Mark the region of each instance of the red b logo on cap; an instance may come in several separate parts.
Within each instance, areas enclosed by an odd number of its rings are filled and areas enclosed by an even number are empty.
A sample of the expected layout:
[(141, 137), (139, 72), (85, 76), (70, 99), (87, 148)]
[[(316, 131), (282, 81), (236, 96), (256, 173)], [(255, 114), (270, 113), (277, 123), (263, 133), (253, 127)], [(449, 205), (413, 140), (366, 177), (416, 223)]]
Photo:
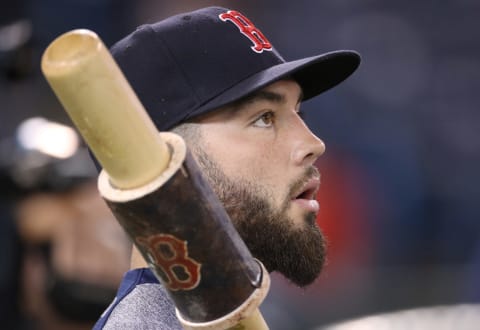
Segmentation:
[(236, 25), (239, 29), (241, 33), (247, 37), (253, 42), (254, 46), (251, 47), (251, 49), (258, 53), (262, 53), (264, 50), (268, 51), (272, 51), (272, 45), (259, 29), (257, 29), (249, 19), (237, 11), (230, 10), (230, 11), (220, 14), (219, 17), (222, 21), (230, 21)]

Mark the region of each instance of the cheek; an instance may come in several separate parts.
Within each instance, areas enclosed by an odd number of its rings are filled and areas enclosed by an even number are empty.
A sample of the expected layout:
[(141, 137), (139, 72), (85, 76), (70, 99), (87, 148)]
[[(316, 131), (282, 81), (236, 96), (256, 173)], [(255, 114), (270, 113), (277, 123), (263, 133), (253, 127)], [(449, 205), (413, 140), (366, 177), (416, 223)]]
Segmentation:
[(288, 193), (288, 174), (286, 168), (281, 166), (281, 161), (270, 156), (275, 154), (273, 150), (266, 149), (253, 153), (232, 152), (229, 158), (224, 160), (225, 167), (223, 169), (224, 173), (230, 178), (235, 181), (247, 182), (253, 186), (259, 187), (258, 191), (263, 192), (263, 197), (270, 201), (275, 208), (281, 208)]
[(236, 134), (231, 131), (221, 137), (210, 134), (215, 131), (210, 129), (210, 133), (204, 140), (204, 150), (220, 167), (226, 176), (233, 180), (245, 181), (255, 185), (259, 185), (272, 196), (276, 203), (283, 200), (286, 193), (290, 174), (288, 170), (289, 159), (288, 146), (285, 142), (280, 142), (277, 138), (268, 137), (263, 138), (256, 136), (252, 137), (245, 134)]
[(253, 142), (248, 144), (242, 143), (232, 144), (232, 148), (227, 148), (228, 152), (217, 153), (219, 165), (223, 168), (225, 174), (232, 178), (236, 178), (245, 180), (249, 182), (256, 183), (260, 182), (263, 184), (270, 183), (277, 174), (277, 169), (280, 164), (280, 159), (278, 159), (278, 153), (269, 145), (258, 142)]

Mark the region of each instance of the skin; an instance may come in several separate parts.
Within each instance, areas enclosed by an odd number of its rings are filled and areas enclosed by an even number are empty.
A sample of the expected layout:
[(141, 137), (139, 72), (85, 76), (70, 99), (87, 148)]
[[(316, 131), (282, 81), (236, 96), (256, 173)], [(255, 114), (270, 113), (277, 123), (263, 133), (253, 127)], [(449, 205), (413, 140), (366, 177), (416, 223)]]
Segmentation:
[[(261, 260), (270, 272), (278, 270), (299, 286), (310, 284), (319, 274), (324, 261), (324, 245), (323, 238), (315, 222), (319, 207), (314, 199), (320, 182), (320, 176), (313, 163), (325, 152), (325, 144), (309, 130), (299, 114), (302, 95), (300, 86), (292, 80), (281, 80), (244, 99), (197, 118), (190, 125), (194, 128), (186, 131), (199, 132), (193, 136), (184, 136), (193, 154), (222, 203), (237, 229), (254, 256)], [(132, 259), (132, 267), (144, 267), (145, 263), (136, 250)]]
[[(83, 330), (92, 329), (93, 321), (74, 321), (64, 317), (47, 293), (52, 284), (52, 272), (62, 279), (113, 290), (121, 283), (122, 275), (128, 268), (128, 257), (130, 250), (126, 235), (98, 193), (96, 181), (87, 181), (66, 191), (56, 192), (33, 192), (20, 201), (16, 206), (16, 222), (23, 246), (21, 271), (21, 298), (23, 311), (29, 320), (35, 320), (35, 330)], [(48, 254), (44, 251), (48, 245)]]
[[(309, 130), (299, 115), (301, 96), (300, 86), (296, 82), (289, 80), (283, 80), (272, 84), (262, 90), (266, 95), (260, 94), (256, 97), (240, 105), (226, 108), (208, 114), (200, 119), (202, 142), (202, 149), (214, 162), (220, 166), (223, 173), (233, 181), (241, 181), (263, 186), (274, 209), (281, 209), (286, 201), (291, 200), (289, 185), (305, 178), (305, 173), (325, 151), (325, 144)], [(289, 205), (287, 214), (293, 221), (293, 225), (301, 227), (305, 225), (303, 219), (306, 213), (312, 211), (303, 203), (296, 201)]]

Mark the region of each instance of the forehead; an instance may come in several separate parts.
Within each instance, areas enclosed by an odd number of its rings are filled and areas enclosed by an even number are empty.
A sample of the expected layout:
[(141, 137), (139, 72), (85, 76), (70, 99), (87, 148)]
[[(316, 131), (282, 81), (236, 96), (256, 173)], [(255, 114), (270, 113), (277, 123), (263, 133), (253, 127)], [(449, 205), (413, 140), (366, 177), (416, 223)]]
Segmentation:
[(259, 90), (254, 92), (239, 100), (233, 103), (230, 107), (240, 107), (243, 105), (253, 103), (257, 101), (268, 101), (276, 103), (285, 103), (289, 101), (300, 102), (303, 96), (302, 91), (298, 83), (293, 80), (285, 79), (273, 83)]
[(277, 104), (293, 103), (294, 105), (302, 101), (303, 95), (300, 85), (296, 81), (289, 79), (285, 79), (273, 83), (238, 100), (225, 106), (219, 108), (209, 113), (202, 115), (195, 121), (200, 122), (215, 117), (231, 116), (240, 113), (247, 108), (257, 103), (266, 102)]

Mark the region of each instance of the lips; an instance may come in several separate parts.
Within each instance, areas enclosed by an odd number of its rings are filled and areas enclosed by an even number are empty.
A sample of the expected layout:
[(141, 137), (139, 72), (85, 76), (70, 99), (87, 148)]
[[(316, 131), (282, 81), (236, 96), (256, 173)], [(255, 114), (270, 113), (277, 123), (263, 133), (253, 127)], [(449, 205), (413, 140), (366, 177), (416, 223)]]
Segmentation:
[(317, 193), (320, 185), (320, 178), (314, 177), (316, 178), (311, 178), (305, 182), (297, 192), (293, 195), (292, 202), (302, 207), (309, 211), (317, 213), (319, 210), (319, 204), (316, 198)]
[(305, 182), (305, 183), (300, 189), (300, 190), (296, 192), (295, 197), (292, 199), (306, 199), (308, 200), (315, 199), (319, 188), (320, 183), (320, 179), (318, 178), (312, 178)]

